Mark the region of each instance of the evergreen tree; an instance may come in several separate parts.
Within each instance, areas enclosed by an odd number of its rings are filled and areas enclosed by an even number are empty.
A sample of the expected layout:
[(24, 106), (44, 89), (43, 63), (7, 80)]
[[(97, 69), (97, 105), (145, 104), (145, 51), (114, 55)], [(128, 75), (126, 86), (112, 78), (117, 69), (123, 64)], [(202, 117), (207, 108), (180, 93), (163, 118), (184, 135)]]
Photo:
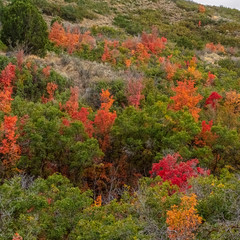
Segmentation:
[(1, 39), (6, 45), (10, 45), (14, 47), (18, 44), (22, 44), (28, 48), (28, 52), (40, 55), (44, 55), (46, 50), (46, 46), (48, 39), (47, 25), (36, 7), (32, 4), (30, 0), (25, 1), (21, 0), (15, 0), (14, 2), (4, 8), (2, 19), (2, 26)]

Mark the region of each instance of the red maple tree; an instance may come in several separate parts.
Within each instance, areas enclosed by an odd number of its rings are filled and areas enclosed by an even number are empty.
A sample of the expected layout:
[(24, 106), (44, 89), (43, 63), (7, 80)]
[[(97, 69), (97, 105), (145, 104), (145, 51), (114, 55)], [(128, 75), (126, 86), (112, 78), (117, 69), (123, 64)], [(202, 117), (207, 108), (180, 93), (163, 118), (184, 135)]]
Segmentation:
[(207, 171), (199, 167), (197, 167), (198, 161), (198, 159), (192, 159), (188, 161), (184, 162), (182, 161), (178, 162), (178, 159), (182, 159), (180, 155), (179, 154), (175, 154), (171, 155), (169, 154), (157, 163), (152, 164), (152, 169), (150, 172), (151, 176), (160, 176), (163, 180), (164, 181), (170, 181), (173, 185), (177, 185), (180, 189), (182, 191), (186, 190), (192, 186), (188, 186), (188, 180), (193, 177), (198, 177), (196, 176), (200, 175), (210, 174), (210, 172), (208, 169)]
[(214, 109), (216, 109), (216, 105), (218, 101), (223, 97), (216, 92), (212, 92), (210, 96), (206, 99), (205, 106), (208, 105), (209, 105)]

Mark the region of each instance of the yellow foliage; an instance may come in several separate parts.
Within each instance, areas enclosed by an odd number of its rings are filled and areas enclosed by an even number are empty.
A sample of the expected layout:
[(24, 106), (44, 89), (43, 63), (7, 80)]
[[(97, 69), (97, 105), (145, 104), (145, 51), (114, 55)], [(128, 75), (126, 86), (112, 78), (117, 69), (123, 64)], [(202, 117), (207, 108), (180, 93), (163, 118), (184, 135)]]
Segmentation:
[(198, 216), (197, 211), (195, 207), (197, 204), (196, 194), (192, 194), (191, 196), (183, 196), (181, 199), (181, 204), (178, 206), (174, 205), (171, 210), (167, 211), (167, 218), (166, 222), (168, 225), (168, 235), (171, 240), (187, 240), (194, 239), (195, 237), (194, 232), (202, 222), (202, 217)]

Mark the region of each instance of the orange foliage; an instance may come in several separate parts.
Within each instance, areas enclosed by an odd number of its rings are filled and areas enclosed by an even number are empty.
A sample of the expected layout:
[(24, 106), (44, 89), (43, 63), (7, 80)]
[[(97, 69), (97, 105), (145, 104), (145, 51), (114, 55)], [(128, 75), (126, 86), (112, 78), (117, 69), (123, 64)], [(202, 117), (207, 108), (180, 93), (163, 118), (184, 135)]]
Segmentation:
[(205, 47), (208, 51), (213, 52), (225, 53), (225, 49), (224, 46), (219, 43), (216, 45), (213, 43), (207, 43)]
[(165, 70), (167, 74), (167, 76), (166, 76), (168, 80), (172, 80), (172, 79), (176, 72), (178, 68), (179, 68), (177, 64), (175, 64), (171, 63), (169, 59), (168, 58), (165, 64)]
[(100, 110), (98, 110), (93, 123), (94, 125), (94, 132), (95, 136), (98, 140), (101, 148), (104, 152), (108, 148), (110, 144), (110, 140), (109, 135), (111, 128), (115, 121), (116, 117), (117, 117), (116, 112), (108, 112), (111, 107), (114, 101), (113, 97), (109, 95), (111, 94), (109, 92), (107, 89), (106, 91), (102, 90), (101, 97), (101, 106)]
[(42, 69), (42, 71), (45, 77), (48, 78), (50, 76), (51, 66), (46, 66), (46, 67)]
[(206, 11), (205, 7), (203, 5), (199, 5), (198, 11), (201, 13), (205, 13)]
[(63, 107), (60, 103), (60, 107), (65, 109), (68, 114), (73, 118), (74, 114), (78, 111), (79, 106), (78, 102), (79, 94), (79, 88), (75, 86), (74, 88), (70, 87), (71, 94), (69, 99)]
[(190, 74), (192, 78), (196, 80), (200, 80), (202, 77), (202, 75), (200, 71), (196, 70), (196, 69), (193, 65), (192, 67), (188, 67), (187, 72), (188, 73)]
[(109, 41), (105, 40), (104, 48), (104, 52), (102, 56), (102, 61), (105, 62), (109, 62), (115, 65), (116, 63), (116, 59), (119, 55), (119, 51), (117, 49), (119, 45), (119, 42), (117, 41)]
[(19, 145), (16, 143), (19, 136), (16, 133), (17, 128), (16, 125), (17, 120), (17, 116), (4, 116), (4, 120), (1, 125), (1, 137), (2, 141), (0, 147), (0, 152), (2, 155), (2, 163), (5, 169), (5, 170), (9, 170), (16, 165), (16, 163), (20, 157), (21, 151)]
[(46, 97), (42, 96), (42, 102), (45, 103), (50, 102), (48, 101), (53, 101), (54, 99), (54, 94), (56, 90), (58, 87), (58, 85), (54, 83), (51, 82), (47, 84), (47, 91), (49, 95), (49, 98), (44, 98)]
[(68, 29), (66, 32), (65, 30), (61, 24), (60, 24), (56, 21), (52, 26), (51, 30), (49, 34), (49, 39), (53, 42), (58, 46), (61, 46), (67, 48), (68, 52), (71, 53), (74, 51), (79, 43), (79, 41), (80, 35), (76, 29), (72, 32)]
[(166, 222), (168, 225), (168, 235), (171, 240), (187, 240), (194, 239), (195, 237), (194, 231), (196, 231), (202, 221), (202, 219), (197, 213), (197, 211), (195, 207), (197, 204), (196, 194), (192, 194), (192, 196), (184, 196), (181, 198), (181, 202), (179, 206), (175, 205), (171, 207), (171, 210), (167, 211), (167, 218)]
[(12, 239), (13, 240), (23, 240), (23, 238), (17, 233), (15, 233)]
[(189, 111), (192, 115), (194, 117), (195, 121), (198, 121), (199, 116), (198, 114), (201, 110), (200, 108), (196, 107), (199, 102), (203, 97), (199, 94), (197, 94), (197, 88), (194, 87), (194, 81), (192, 80), (186, 80), (184, 81), (178, 81), (178, 86), (172, 89), (172, 90), (177, 94), (173, 97), (170, 98), (174, 100), (174, 105), (171, 107), (175, 110), (180, 110), (184, 108), (185, 106), (188, 107)]
[(103, 196), (99, 195), (94, 202), (94, 206), (99, 207), (102, 205), (102, 197)]
[(53, 42), (58, 46), (60, 46), (66, 48), (70, 54), (76, 50), (76, 49), (81, 48), (82, 45), (87, 45), (91, 48), (95, 47), (96, 41), (91, 35), (90, 37), (90, 32), (85, 32), (84, 34), (80, 34), (77, 28), (75, 28), (72, 30), (69, 29), (69, 27), (66, 31), (63, 26), (57, 22), (55, 22), (52, 26), (51, 30), (49, 34), (49, 39)]
[(206, 82), (206, 85), (209, 86), (213, 85), (214, 81), (216, 77), (216, 75), (215, 75), (210, 72), (208, 72), (208, 78)]
[(129, 68), (131, 65), (132, 64), (131, 59), (126, 59), (125, 62), (126, 67)]
[[(79, 91), (78, 87), (73, 87), (75, 88), (70, 88), (71, 94), (70, 98), (66, 103), (65, 105), (61, 105), (60, 103), (60, 108), (63, 109), (67, 110), (66, 111), (70, 116), (73, 120), (78, 120), (82, 122), (84, 126), (85, 130), (89, 137), (92, 137), (93, 131), (92, 121), (88, 119), (88, 115), (89, 115), (88, 109), (83, 107), (79, 110), (79, 105), (78, 101), (79, 95)], [(70, 124), (71, 123), (65, 120), (64, 119), (63, 124), (66, 126)]]
[(149, 51), (154, 54), (158, 54), (162, 52), (163, 49), (165, 49), (165, 44), (167, 43), (167, 39), (163, 37), (161, 38), (158, 37), (158, 31), (156, 27), (153, 27), (152, 29), (152, 33), (148, 34), (144, 32), (142, 34), (141, 38), (141, 42), (148, 50)]
[(101, 109), (108, 111), (111, 107), (114, 101), (113, 96), (109, 96), (111, 95), (108, 89), (107, 90), (103, 90), (102, 88), (102, 93), (100, 93), (101, 105)]

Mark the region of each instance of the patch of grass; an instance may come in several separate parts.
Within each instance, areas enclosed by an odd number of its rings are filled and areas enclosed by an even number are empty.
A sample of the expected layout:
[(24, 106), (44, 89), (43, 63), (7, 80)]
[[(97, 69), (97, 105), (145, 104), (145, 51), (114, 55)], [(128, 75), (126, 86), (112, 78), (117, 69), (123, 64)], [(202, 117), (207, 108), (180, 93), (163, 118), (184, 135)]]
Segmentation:
[(94, 26), (91, 28), (91, 32), (93, 36), (98, 36), (96, 35), (101, 34), (109, 38), (113, 38), (113, 39), (117, 38), (119, 39), (124, 38), (124, 34), (125, 35), (123, 31), (121, 30), (116, 29), (112, 27), (106, 26)]

